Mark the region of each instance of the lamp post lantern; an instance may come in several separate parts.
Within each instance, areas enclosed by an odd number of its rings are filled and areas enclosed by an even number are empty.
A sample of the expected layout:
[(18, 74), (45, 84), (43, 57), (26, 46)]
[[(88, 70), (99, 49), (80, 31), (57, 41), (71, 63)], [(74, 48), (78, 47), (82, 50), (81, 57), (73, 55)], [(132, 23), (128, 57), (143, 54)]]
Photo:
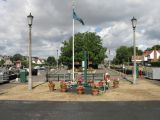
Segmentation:
[(27, 16), (29, 28), (29, 72), (28, 85), (28, 90), (32, 90), (32, 65), (31, 67), (32, 57), (31, 58), (32, 55), (32, 51), (31, 53), (32, 49), (32, 44), (31, 31), (33, 19), (33, 15), (32, 17), (31, 13)]
[(134, 65), (133, 78), (133, 84), (136, 84), (136, 75), (137, 77), (136, 72), (136, 47), (135, 34), (135, 30), (137, 22), (137, 19), (133, 17), (131, 20), (133, 29), (133, 45), (134, 59)]

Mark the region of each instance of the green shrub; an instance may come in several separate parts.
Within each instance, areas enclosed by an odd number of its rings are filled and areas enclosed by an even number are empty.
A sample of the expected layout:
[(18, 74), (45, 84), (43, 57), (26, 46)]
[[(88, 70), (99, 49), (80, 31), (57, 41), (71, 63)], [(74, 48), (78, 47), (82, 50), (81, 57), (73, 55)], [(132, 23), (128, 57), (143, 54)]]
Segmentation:
[(160, 62), (152, 62), (150, 63), (152, 67), (160, 67)]

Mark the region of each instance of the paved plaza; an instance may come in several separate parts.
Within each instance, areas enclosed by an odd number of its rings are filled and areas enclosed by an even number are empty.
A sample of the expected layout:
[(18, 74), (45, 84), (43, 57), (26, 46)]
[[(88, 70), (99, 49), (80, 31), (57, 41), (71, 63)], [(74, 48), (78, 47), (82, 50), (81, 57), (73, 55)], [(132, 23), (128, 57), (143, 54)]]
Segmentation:
[(118, 88), (114, 88), (112, 87), (113, 85), (111, 81), (110, 87), (106, 92), (102, 92), (100, 95), (96, 96), (92, 96), (91, 94), (87, 94), (79, 95), (75, 92), (68, 92), (64, 93), (60, 92), (60, 83), (57, 81), (55, 82), (56, 86), (55, 85), (55, 90), (52, 92), (49, 91), (48, 83), (46, 82), (45, 81), (45, 73), (44, 75), (34, 76), (33, 79), (33, 89), (32, 91), (28, 91), (28, 84), (26, 83), (11, 82), (10, 84), (2, 84), (0, 88), (0, 100), (26, 100), (51, 101), (155, 101), (153, 100), (159, 101), (160, 99), (160, 83), (159, 81), (146, 79), (145, 78), (141, 79), (140, 78), (137, 80), (137, 84), (134, 85), (130, 82), (125, 79), (122, 78), (119, 73), (114, 71), (110, 71), (106, 69), (105, 71), (108, 71), (111, 75), (112, 78), (119, 77), (120, 81), (119, 87)]

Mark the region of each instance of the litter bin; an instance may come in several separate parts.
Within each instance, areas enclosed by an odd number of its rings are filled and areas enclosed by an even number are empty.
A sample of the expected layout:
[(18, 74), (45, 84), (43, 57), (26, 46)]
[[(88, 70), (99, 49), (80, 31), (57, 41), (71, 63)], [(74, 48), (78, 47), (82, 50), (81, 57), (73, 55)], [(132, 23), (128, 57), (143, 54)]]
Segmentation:
[(139, 67), (140, 66), (136, 65), (136, 76), (138, 79), (139, 75)]
[(33, 75), (37, 76), (38, 74), (38, 69), (32, 69), (32, 75)]
[(24, 69), (20, 69), (19, 78), (20, 76), (20, 82), (24, 83), (27, 82), (27, 71)]
[[(136, 65), (136, 76), (138, 79), (139, 75), (139, 67), (140, 66)], [(134, 75), (134, 65), (133, 68), (132, 72)]]

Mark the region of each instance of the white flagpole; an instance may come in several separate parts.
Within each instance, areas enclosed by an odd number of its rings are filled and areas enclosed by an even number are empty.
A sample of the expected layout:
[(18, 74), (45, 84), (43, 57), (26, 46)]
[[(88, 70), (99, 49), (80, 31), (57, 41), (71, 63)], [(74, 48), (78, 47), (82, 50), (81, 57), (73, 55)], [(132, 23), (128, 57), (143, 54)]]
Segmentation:
[[(74, 17), (73, 20), (73, 34), (72, 47), (72, 74), (73, 74), (72, 78), (73, 76), (72, 80), (74, 81), (75, 80), (74, 71), (74, 31), (75, 33), (74, 28)], [(73, 0), (73, 4), (72, 7), (74, 10), (75, 6), (75, 0)]]
[(109, 50), (109, 57), (108, 55), (109, 66), (108, 66), (110, 70), (110, 48)]
[(73, 82), (74, 80), (74, 18), (73, 21), (73, 35), (72, 48), (72, 57), (73, 55), (72, 60), (73, 58), (72, 63), (72, 67), (73, 73), (72, 71), (73, 75)]

